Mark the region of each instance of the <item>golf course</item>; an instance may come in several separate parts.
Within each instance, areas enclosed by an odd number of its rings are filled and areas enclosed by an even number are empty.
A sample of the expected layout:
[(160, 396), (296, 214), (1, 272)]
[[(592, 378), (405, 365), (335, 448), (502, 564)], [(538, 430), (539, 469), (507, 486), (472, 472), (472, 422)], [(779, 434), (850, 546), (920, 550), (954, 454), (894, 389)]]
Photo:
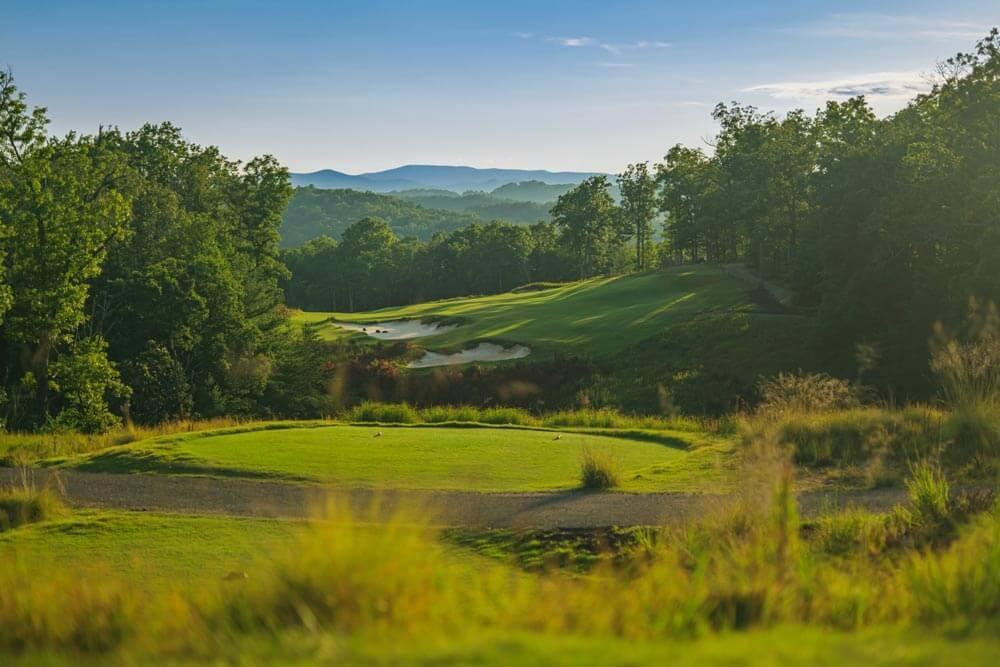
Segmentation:
[(464, 2), (145, 3), (0, 1), (0, 520), (0, 667), (375, 666), (1000, 666), (1000, 27), (997, 1), (860, 3)]
[[(302, 313), (295, 316), (297, 322), (314, 328), (320, 336), (330, 339), (346, 336), (365, 336), (356, 330), (357, 324), (411, 320), (450, 324), (442, 332), (410, 339), (416, 344), (435, 350), (458, 350), (482, 342), (527, 345), (535, 357), (550, 358), (553, 353), (574, 354), (597, 358), (612, 356), (646, 339), (671, 324), (714, 313), (752, 311), (755, 307), (749, 296), (751, 285), (730, 276), (718, 266), (696, 266), (607, 278), (599, 278), (490, 296), (459, 298), (362, 313)], [(338, 322), (351, 323), (350, 329), (338, 326)]]

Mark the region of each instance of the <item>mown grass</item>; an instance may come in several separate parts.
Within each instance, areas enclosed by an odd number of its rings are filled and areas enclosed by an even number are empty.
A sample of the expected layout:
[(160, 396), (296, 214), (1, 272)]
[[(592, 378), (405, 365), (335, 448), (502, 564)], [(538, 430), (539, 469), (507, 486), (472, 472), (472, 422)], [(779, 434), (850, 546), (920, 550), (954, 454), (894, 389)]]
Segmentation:
[[(929, 539), (943, 519), (914, 514), (901, 539), (877, 553), (867, 546), (878, 541), (879, 522), (842, 521), (833, 529), (802, 531), (791, 491), (791, 466), (778, 455), (759, 458), (743, 477), (756, 485), (726, 510), (685, 527), (660, 529), (655, 539), (643, 539), (627, 558), (602, 560), (574, 573), (542, 567), (528, 573), (495, 560), (456, 558), (453, 546), (418, 516), (403, 513), (378, 526), (335, 505), (251, 565), (249, 578), (173, 590), (135, 585), (105, 565), (46, 567), (0, 553), (0, 654), (23, 658), (38, 655), (131, 661), (256, 660), (430, 661), (444, 659), (510, 664), (511, 660), (545, 661), (563, 647), (576, 657), (587, 647), (609, 665), (664, 651), (680, 660), (739, 658), (737, 648), (752, 650), (745, 660), (810, 657), (829, 663), (871, 656), (875, 662), (936, 659), (967, 664), (1000, 656), (995, 632), (1000, 613), (1000, 508), (979, 512), (963, 519), (946, 542)], [(783, 638), (799, 645), (766, 646)], [(830, 552), (834, 533), (842, 546)]]
[(597, 278), (530, 292), (515, 292), (483, 297), (467, 297), (361, 313), (302, 313), (296, 321), (316, 327), (321, 336), (333, 339), (341, 336), (343, 330), (322, 320), (332, 318), (348, 322), (370, 322), (397, 319), (444, 319), (461, 322), (461, 327), (419, 340), (424, 345), (437, 349), (461, 348), (478, 341), (518, 342), (532, 347), (532, 358), (568, 353), (596, 358), (607, 357), (653, 335), (667, 323), (688, 319), (697, 314), (715, 310), (753, 309), (745, 284), (715, 266), (689, 266), (654, 272), (607, 278)]
[(232, 572), (247, 572), (249, 576), (257, 576), (252, 567), (263, 557), (284, 549), (284, 544), (307, 527), (303, 521), (201, 516), (188, 516), (102, 510), (78, 510), (73, 512), (61, 512), (42, 521), (0, 534), (0, 562), (15, 559), (21, 560), (38, 572), (86, 569), (97, 561), (133, 585), (157, 589), (188, 588), (193, 590), (206, 584), (213, 585)]
[[(109, 449), (85, 456), (49, 461), (83, 470), (120, 473), (137, 472), (249, 477), (336, 483), (347, 486), (437, 490), (504, 491), (510, 492), (571, 490), (579, 487), (579, 460), (585, 448), (599, 448), (614, 455), (621, 468), (621, 490), (640, 492), (687, 490), (700, 483), (702, 490), (712, 490), (713, 483), (724, 478), (731, 451), (725, 440), (715, 439), (717, 457), (694, 456), (690, 469), (684, 462), (699, 451), (708, 435), (689, 440), (684, 432), (639, 433), (637, 437), (616, 437), (614, 432), (592, 433), (467, 425), (460, 427), (428, 426), (359, 426), (314, 424), (301, 429), (289, 422), (281, 428), (247, 428), (171, 436)], [(673, 473), (679, 473), (679, 485), (672, 482)], [(712, 469), (711, 463), (718, 463), (722, 469)]]

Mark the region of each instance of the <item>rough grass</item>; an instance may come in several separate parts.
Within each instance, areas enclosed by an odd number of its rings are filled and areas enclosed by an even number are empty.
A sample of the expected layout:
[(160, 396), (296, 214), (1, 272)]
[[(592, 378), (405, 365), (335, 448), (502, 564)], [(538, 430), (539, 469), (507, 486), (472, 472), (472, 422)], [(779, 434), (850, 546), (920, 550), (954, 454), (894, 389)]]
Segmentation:
[(0, 490), (0, 533), (28, 524), (41, 522), (63, 516), (66, 512), (66, 508), (60, 497), (50, 489), (37, 490), (26, 486), (24, 489)]
[(234, 418), (217, 418), (209, 420), (185, 420), (165, 423), (154, 426), (129, 425), (99, 434), (87, 434), (70, 431), (36, 432), (0, 432), (0, 466), (10, 467), (32, 463), (41, 459), (92, 452), (159, 436), (235, 426), (251, 422)]
[(580, 484), (583, 489), (589, 491), (603, 491), (617, 487), (620, 483), (620, 467), (616, 458), (610, 452), (585, 447), (581, 453), (580, 476)]
[(661, 430), (720, 433), (726, 431), (729, 423), (723, 420), (678, 416), (674, 417), (640, 416), (627, 415), (609, 408), (567, 410), (537, 415), (526, 410), (514, 407), (480, 407), (464, 405), (450, 406), (413, 407), (404, 403), (390, 403), (364, 402), (347, 411), (343, 416), (344, 420), (353, 423), (411, 424), (472, 423), (499, 425), (513, 425), (560, 428), (625, 429)]
[[(28, 561), (0, 557), (0, 653), (16, 656), (118, 657), (130, 662), (249, 659), (330, 658), (330, 646), (352, 647), (338, 657), (362, 655), (391, 662), (400, 657), (451, 655), (463, 663), (480, 657), (499, 664), (515, 656), (537, 657), (577, 636), (601, 646), (673, 645), (680, 655), (701, 655), (707, 646), (756, 646), (767, 657), (759, 638), (844, 637), (841, 659), (873, 654), (866, 645), (876, 637), (900, 637), (888, 655), (930, 655), (964, 663), (996, 655), (995, 623), (1000, 612), (1000, 512), (975, 516), (948, 545), (917, 549), (900, 541), (892, 558), (874, 556), (865, 549), (842, 549), (830, 557), (830, 539), (800, 538), (788, 467), (777, 460), (761, 463), (746, 502), (686, 528), (666, 529), (626, 561), (601, 560), (583, 577), (545, 569), (527, 574), (496, 562), (459, 558), (418, 515), (400, 515), (378, 526), (335, 505), (253, 565), (249, 578), (171, 591), (134, 585), (100, 564), (77, 567), (32, 567)], [(841, 541), (873, 530), (857, 520), (837, 527)], [(938, 648), (939, 638), (957, 632), (970, 639), (950, 642), (947, 653)], [(906, 653), (910, 637), (938, 649)], [(785, 656), (818, 655), (823, 652), (785, 646)], [(601, 652), (613, 663), (638, 654), (634, 648), (619, 656)], [(520, 643), (493, 645), (497, 638), (521, 637)], [(732, 658), (731, 648), (717, 655)]]
[(940, 411), (926, 407), (917, 406), (896, 410), (873, 407), (831, 411), (808, 411), (790, 410), (774, 414), (746, 417), (743, 423), (744, 441), (762, 437), (773, 437), (778, 444), (789, 447), (797, 464), (811, 466), (846, 466), (862, 464), (880, 456), (896, 462), (916, 460), (939, 452), (942, 446), (941, 433), (943, 416)]

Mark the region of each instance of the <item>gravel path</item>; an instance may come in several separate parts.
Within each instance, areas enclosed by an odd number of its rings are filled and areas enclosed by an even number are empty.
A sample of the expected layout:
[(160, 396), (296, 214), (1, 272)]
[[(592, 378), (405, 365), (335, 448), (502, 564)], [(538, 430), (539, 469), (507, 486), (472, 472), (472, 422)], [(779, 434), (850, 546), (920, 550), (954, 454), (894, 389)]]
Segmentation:
[[(331, 494), (358, 509), (376, 507), (380, 515), (390, 514), (397, 507), (415, 508), (445, 525), (550, 529), (642, 525), (678, 524), (725, 506), (728, 496), (669, 493), (647, 494), (566, 492), (501, 494), (491, 493), (338, 489), (244, 480), (137, 474), (112, 474), (40, 469), (22, 470), (0, 469), (0, 488), (23, 485), (25, 480), (37, 487), (49, 484), (61, 491), (72, 506), (183, 513), (262, 517), (306, 517)], [(852, 506), (881, 511), (906, 501), (901, 489), (845, 492), (808, 492), (799, 495), (800, 512), (807, 517), (837, 508)]]

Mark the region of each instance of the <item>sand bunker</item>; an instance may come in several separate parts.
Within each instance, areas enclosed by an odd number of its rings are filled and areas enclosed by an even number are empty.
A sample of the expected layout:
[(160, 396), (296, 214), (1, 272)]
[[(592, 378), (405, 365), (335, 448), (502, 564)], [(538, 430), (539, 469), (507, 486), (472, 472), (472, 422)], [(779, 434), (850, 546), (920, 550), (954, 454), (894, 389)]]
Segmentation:
[(441, 325), (437, 323), (424, 323), (417, 320), (399, 320), (364, 324), (349, 323), (334, 321), (333, 324), (341, 328), (364, 333), (371, 337), (383, 340), (403, 340), (433, 335), (454, 329), (456, 325)]
[(514, 345), (508, 349), (493, 343), (481, 343), (476, 346), (453, 354), (444, 354), (428, 351), (420, 358), (408, 364), (408, 368), (422, 368), (461, 364), (478, 361), (500, 361), (523, 358), (530, 354), (530, 348), (520, 345)]

